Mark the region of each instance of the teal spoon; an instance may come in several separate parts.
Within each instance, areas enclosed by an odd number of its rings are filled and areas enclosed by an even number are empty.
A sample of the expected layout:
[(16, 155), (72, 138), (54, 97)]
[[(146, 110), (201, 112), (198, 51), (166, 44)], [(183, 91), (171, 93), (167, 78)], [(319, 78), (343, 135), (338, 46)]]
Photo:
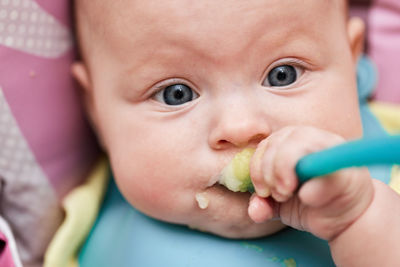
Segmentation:
[(395, 135), (376, 138), (363, 139), (352, 141), (324, 150), (307, 155), (300, 159), (297, 164), (295, 169), (298, 176), (299, 182), (301, 184), (312, 178), (326, 175), (344, 168), (377, 165), (385, 165), (400, 164), (400, 135)]

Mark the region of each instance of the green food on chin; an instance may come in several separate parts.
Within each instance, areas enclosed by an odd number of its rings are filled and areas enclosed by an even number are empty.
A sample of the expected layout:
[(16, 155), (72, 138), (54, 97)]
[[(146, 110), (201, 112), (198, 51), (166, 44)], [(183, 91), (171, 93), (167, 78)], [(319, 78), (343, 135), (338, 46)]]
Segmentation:
[(253, 192), (254, 188), (250, 176), (250, 164), (251, 158), (255, 151), (255, 149), (251, 148), (247, 148), (235, 155), (235, 156), (232, 160), (223, 170), (219, 179), (219, 183), (223, 185), (233, 192)]

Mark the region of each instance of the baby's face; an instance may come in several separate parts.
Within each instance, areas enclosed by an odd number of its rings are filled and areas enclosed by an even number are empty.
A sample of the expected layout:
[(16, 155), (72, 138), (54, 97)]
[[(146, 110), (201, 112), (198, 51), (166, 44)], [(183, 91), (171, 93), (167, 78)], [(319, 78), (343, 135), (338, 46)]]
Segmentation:
[[(259, 142), (275, 131), (289, 125), (310, 125), (337, 133), (348, 139), (362, 135), (358, 109), (355, 76), (355, 62), (361, 31), (348, 26), (344, 13), (338, 1), (309, 0), (305, 1), (281, 0), (205, 0), (199, 1), (177, 0), (156, 0), (136, 1), (122, 0), (118, 1), (86, 1), (86, 13), (79, 26), (86, 65), (75, 65), (75, 73), (86, 88), (89, 111), (103, 144), (109, 155), (116, 181), (125, 198), (138, 209), (151, 216), (166, 221), (183, 224), (229, 237), (251, 237), (269, 234), (282, 228), (278, 221), (256, 224), (248, 218), (247, 210), (250, 193), (232, 193), (220, 186), (210, 184), (236, 153), (246, 147), (256, 147)], [(207, 209), (200, 209), (195, 199), (196, 194), (204, 192), (209, 202)]]

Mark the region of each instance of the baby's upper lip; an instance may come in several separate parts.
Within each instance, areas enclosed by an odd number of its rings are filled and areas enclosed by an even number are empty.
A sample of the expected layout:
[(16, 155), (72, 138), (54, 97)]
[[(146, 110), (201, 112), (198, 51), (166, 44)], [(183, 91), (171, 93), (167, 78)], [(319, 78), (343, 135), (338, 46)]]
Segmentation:
[(218, 164), (219, 168), (218, 169), (218, 173), (211, 177), (208, 182), (207, 184), (207, 188), (210, 187), (211, 187), (218, 183), (221, 178), (223, 171), (226, 167), (227, 166), (229, 165), (232, 160), (234, 156), (235, 155), (231, 155), (222, 159), (222, 164)]
[(241, 151), (230, 151), (225, 154), (221, 155), (220, 156), (218, 164), (219, 168), (217, 169), (219, 170), (218, 173), (211, 177), (207, 184), (207, 187), (210, 187), (218, 183), (221, 178), (223, 171), (232, 161), (236, 154), (240, 152)]
[(207, 187), (211, 187), (218, 183), (218, 180), (219, 182), (221, 176), (221, 172), (216, 175), (210, 178), (209, 182), (207, 183)]
[(232, 161), (236, 154), (240, 152), (241, 151), (230, 151), (230, 152), (221, 156), (220, 161), (221, 161), (219, 165), (219, 172), (215, 175), (210, 178), (206, 186), (209, 187), (211, 187), (218, 183), (220, 181), (223, 171)]

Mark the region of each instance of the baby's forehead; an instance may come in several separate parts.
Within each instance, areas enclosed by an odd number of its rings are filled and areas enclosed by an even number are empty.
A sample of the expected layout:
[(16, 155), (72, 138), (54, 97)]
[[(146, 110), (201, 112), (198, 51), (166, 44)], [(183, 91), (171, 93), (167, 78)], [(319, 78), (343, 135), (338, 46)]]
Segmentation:
[[(79, 23), (90, 23), (94, 30), (103, 28), (116, 27), (121, 27), (125, 29), (130, 29), (148, 24), (149, 27), (159, 20), (164, 21), (160, 26), (166, 26), (176, 27), (182, 24), (194, 21), (198, 21), (204, 23), (216, 21), (226, 18), (228, 23), (236, 24), (239, 23), (245, 23), (254, 16), (264, 13), (268, 14), (267, 10), (273, 10), (273, 14), (282, 14), (287, 13), (289, 9), (293, 13), (305, 13), (313, 15), (315, 20), (322, 16), (318, 12), (324, 11), (324, 13), (335, 7), (342, 7), (347, 0), (310, 0), (304, 1), (294, 0), (250, 0), (246, 1), (238, 0), (204, 0), (200, 1), (184, 0), (120, 0), (116, 1), (100, 0), (76, 0), (75, 7), (77, 11)], [(243, 21), (235, 21), (235, 17), (240, 17)], [(248, 17), (241, 17), (237, 15), (241, 13)], [(177, 25), (173, 23), (179, 21)]]
[[(315, 12), (321, 9), (326, 11), (335, 7), (342, 7), (347, 6), (347, 0), (310, 0), (304, 1), (282, 0), (250, 0), (246, 1), (238, 0), (204, 0), (200, 1), (184, 0), (120, 0), (116, 1), (100, 0), (76, 0), (75, 7), (78, 13), (84, 13), (85, 17), (89, 17), (91, 22), (97, 26), (105, 24), (104, 26), (113, 25), (120, 20), (129, 19), (133, 22), (140, 18), (149, 17), (155, 20), (159, 18), (198, 20), (204, 20), (205, 17), (211, 19), (218, 19), (222, 14), (232, 12), (241, 12), (245, 13), (251, 11), (251, 14), (261, 13), (266, 9), (274, 9), (276, 13), (285, 13), (288, 7), (299, 12), (304, 12), (303, 8), (296, 8), (306, 6), (310, 13)], [(230, 21), (233, 23), (239, 23), (236, 21)], [(346, 10), (344, 7), (340, 9)], [(128, 25), (133, 27), (136, 25)], [(153, 21), (146, 21), (150, 23)]]
[[(116, 1), (100, 0), (77, 0), (76, 7), (79, 41), (84, 54), (90, 51), (93, 43), (107, 42), (108, 47), (115, 46), (111, 49), (121, 49), (121, 45), (127, 44), (138, 47), (142, 44), (160, 40), (172, 42), (188, 42), (187, 46), (195, 46), (204, 47), (206, 42), (218, 44), (236, 35), (245, 34), (262, 35), (266, 29), (274, 32), (280, 31), (284, 34), (296, 35), (301, 31), (316, 31), (308, 25), (319, 26), (315, 21), (321, 21), (321, 24), (334, 24), (343, 17), (342, 6), (345, 0), (309, 0), (305, 1), (295, 0), (204, 0), (200, 1), (184, 0), (120, 0)], [(245, 46), (246, 39), (239, 40)], [(280, 32), (272, 36), (279, 38)]]

